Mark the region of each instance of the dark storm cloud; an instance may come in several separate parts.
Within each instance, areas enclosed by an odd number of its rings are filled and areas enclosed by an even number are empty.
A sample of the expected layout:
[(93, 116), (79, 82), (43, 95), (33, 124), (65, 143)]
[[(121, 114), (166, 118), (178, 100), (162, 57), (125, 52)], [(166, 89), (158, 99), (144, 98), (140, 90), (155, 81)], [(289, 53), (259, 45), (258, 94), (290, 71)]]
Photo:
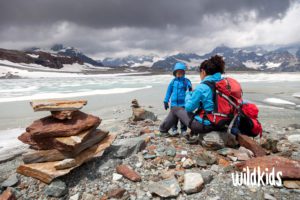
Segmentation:
[(91, 55), (100, 56), (108, 56), (128, 54), (161, 53), (169, 54), (175, 52), (195, 52), (206, 51), (220, 44), (241, 46), (246, 45), (272, 44), (282, 42), (288, 43), (300, 41), (299, 35), (300, 27), (297, 20), (300, 16), (300, 0), (0, 0), (0, 48), (19, 49), (34, 46), (45, 47), (57, 43), (74, 46)]
[(60, 21), (67, 21), (72, 22), (81, 26), (86, 26), (100, 28), (118, 27), (120, 26), (161, 28), (167, 25), (186, 26), (194, 24), (198, 24), (202, 17), (206, 15), (221, 15), (225, 13), (231, 14), (234, 20), (235, 15), (244, 12), (255, 11), (259, 19), (282, 17), (293, 2), (289, 0), (5, 0), (1, 0), (0, 7), (0, 24), (8, 26), (16, 25), (19, 26), (25, 26), (54, 23)]

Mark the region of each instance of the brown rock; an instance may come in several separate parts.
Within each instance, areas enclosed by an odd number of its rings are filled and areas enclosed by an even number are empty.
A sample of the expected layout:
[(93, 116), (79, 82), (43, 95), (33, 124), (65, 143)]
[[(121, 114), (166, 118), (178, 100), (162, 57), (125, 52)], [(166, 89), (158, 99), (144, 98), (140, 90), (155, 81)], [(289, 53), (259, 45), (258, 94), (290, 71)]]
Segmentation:
[(63, 159), (65, 160), (60, 161), (54, 165), (55, 169), (60, 170), (69, 168), (73, 167), (77, 164), (75, 159), (69, 158), (67, 159)]
[(72, 156), (64, 152), (54, 149), (50, 150), (40, 150), (38, 151), (32, 150), (22, 155), (23, 162), (26, 164), (33, 163), (49, 162), (54, 161), (59, 161), (72, 157)]
[(93, 128), (74, 136), (64, 137), (59, 137), (54, 139), (54, 144), (56, 149), (64, 151), (69, 151), (74, 153), (78, 152), (78, 153), (87, 148), (99, 142), (107, 136), (109, 132), (97, 129), (98, 130), (92, 130), (95, 128)]
[(122, 198), (124, 194), (126, 191), (125, 189), (121, 188), (118, 188), (114, 189), (108, 192), (107, 195), (108, 198), (113, 198), (118, 199)]
[(283, 184), (286, 188), (293, 189), (300, 189), (300, 181), (298, 180), (285, 180), (283, 183)]
[(22, 134), (17, 138), (21, 141), (26, 144), (29, 144), (31, 148), (38, 150), (44, 150), (53, 149), (54, 147), (54, 141), (53, 143), (54, 138), (40, 139), (39, 138), (33, 139), (31, 134), (28, 132), (26, 132)]
[(138, 99), (133, 99), (131, 103), (132, 104), (131, 107), (134, 108), (140, 108), (140, 106), (137, 100)]
[[(76, 135), (82, 132), (82, 131), (90, 129), (90, 128), (99, 126), (102, 120), (98, 117), (92, 116), (79, 111), (76, 111), (73, 116), (72, 119), (63, 121), (56, 119), (51, 116), (46, 117), (35, 121), (28, 127), (26, 128), (26, 132), (28, 132), (32, 138), (36, 139), (38, 138), (61, 137), (71, 136)], [(22, 137), (20, 139), (22, 142)]]
[(152, 133), (152, 132), (149, 128), (149, 127), (146, 128), (140, 131), (140, 135)]
[(30, 102), (31, 105), (35, 112), (36, 111), (70, 111), (79, 110), (88, 103), (87, 102), (86, 100), (38, 100)]
[[(23, 154), (23, 160), (25, 164), (32, 163), (44, 162), (53, 161), (58, 161), (63, 160), (68, 158), (72, 158), (74, 157), (84, 150), (103, 140), (108, 134), (108, 131), (96, 130), (90, 136), (87, 140), (83, 142), (75, 145), (71, 148), (70, 149), (63, 146), (55, 146), (55, 147), (59, 148), (57, 149), (46, 150), (32, 151), (25, 154)], [(59, 149), (64, 149), (68, 151), (60, 151)], [(72, 142), (68, 142), (69, 145)], [(73, 151), (69, 151), (69, 150), (71, 149)], [(54, 143), (54, 145), (58, 144)]]
[(293, 179), (300, 179), (300, 161), (291, 160), (283, 157), (277, 156), (262, 156), (264, 157), (259, 157), (255, 158), (235, 164), (237, 168), (242, 171), (244, 167), (246, 170), (247, 166), (250, 170), (256, 169), (256, 171), (259, 166), (261, 170), (261, 171), (265, 171), (267, 167), (269, 172), (274, 168), (275, 173), (282, 171), (282, 178)]
[(54, 179), (69, 173), (71, 170), (92, 159), (98, 157), (102, 156), (104, 150), (110, 146), (114, 140), (116, 136), (115, 134), (109, 134), (106, 138), (99, 143), (85, 150), (79, 154), (74, 158), (76, 162), (75, 166), (70, 168), (61, 170), (57, 170), (54, 165), (57, 165), (58, 161), (54, 162), (37, 163), (20, 165), (17, 169), (17, 173), (27, 176), (29, 176), (40, 180), (46, 183), (49, 183)]
[(240, 145), (252, 151), (256, 157), (265, 156), (266, 154), (265, 150), (254, 141), (254, 140), (247, 136), (242, 134), (238, 134), (237, 139)]
[(218, 163), (218, 165), (221, 165), (222, 167), (226, 167), (230, 165), (230, 162), (227, 160), (223, 158), (219, 158)]
[(12, 192), (10, 188), (7, 188), (0, 196), (0, 200), (16, 200), (16, 197), (15, 196)]
[(125, 165), (118, 165), (116, 169), (117, 173), (121, 174), (122, 175), (128, 179), (134, 182), (140, 182), (141, 180), (141, 179), (140, 175), (131, 168), (129, 166)]
[(72, 118), (74, 111), (66, 110), (62, 111), (51, 111), (52, 118), (53, 117), (57, 119), (62, 120), (72, 119)]

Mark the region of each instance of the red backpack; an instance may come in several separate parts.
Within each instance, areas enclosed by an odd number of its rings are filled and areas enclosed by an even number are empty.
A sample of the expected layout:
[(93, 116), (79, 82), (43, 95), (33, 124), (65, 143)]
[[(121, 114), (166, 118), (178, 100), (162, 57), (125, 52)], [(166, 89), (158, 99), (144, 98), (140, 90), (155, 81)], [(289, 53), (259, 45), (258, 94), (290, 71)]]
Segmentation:
[(198, 110), (198, 114), (202, 119), (206, 119), (210, 121), (217, 129), (222, 130), (226, 128), (230, 132), (234, 134), (241, 133), (253, 136), (261, 135), (263, 129), (257, 119), (258, 115), (258, 110), (255, 104), (243, 104), (242, 96), (243, 94), (242, 89), (240, 85), (235, 79), (229, 78), (225, 78), (217, 82), (205, 81), (201, 83), (208, 85), (213, 91), (214, 111), (206, 111), (202, 109)]

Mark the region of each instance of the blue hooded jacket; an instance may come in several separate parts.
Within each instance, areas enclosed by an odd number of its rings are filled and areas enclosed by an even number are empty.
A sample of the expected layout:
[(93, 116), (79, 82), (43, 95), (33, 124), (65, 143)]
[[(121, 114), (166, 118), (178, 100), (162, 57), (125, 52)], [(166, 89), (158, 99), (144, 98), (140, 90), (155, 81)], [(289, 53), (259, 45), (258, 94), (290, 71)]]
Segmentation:
[[(216, 74), (206, 76), (197, 86), (193, 92), (188, 92), (186, 96), (185, 102), (185, 108), (187, 112), (193, 112), (200, 107), (200, 102), (202, 102), (203, 108), (201, 108), (207, 111), (213, 111), (214, 107), (213, 97), (213, 93), (211, 89), (208, 85), (204, 84), (201, 83), (205, 81), (210, 81), (217, 82), (221, 80), (222, 80), (222, 78), (221, 73), (214, 73)], [(202, 118), (198, 115), (196, 115), (194, 119), (201, 123), (202, 123)], [(211, 125), (210, 121), (206, 120), (204, 120), (204, 125)]]
[[(188, 90), (192, 90), (192, 86), (191, 81), (183, 76), (184, 77), (177, 78), (179, 77), (175, 77), (170, 83), (167, 90), (164, 101), (169, 103), (169, 102), (171, 98), (171, 107), (184, 107), (185, 105), (185, 99), (186, 93)], [(175, 64), (173, 72), (174, 76), (176, 75), (176, 71), (178, 70), (182, 70), (185, 71), (186, 69), (186, 65), (183, 63), (178, 62), (178, 63)]]

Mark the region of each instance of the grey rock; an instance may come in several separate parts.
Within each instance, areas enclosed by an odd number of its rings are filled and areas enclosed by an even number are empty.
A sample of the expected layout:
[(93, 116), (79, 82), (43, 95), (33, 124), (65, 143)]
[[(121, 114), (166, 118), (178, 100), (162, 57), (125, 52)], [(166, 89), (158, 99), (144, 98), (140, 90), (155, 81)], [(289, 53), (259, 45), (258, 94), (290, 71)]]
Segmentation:
[(82, 195), (81, 200), (94, 200), (95, 198), (95, 196), (91, 194), (84, 192)]
[(168, 148), (166, 151), (166, 155), (169, 156), (173, 157), (176, 156), (176, 149), (171, 147), (172, 148)]
[(198, 159), (200, 159), (206, 162), (206, 164), (211, 165), (215, 163), (216, 163), (217, 159), (211, 152), (207, 151), (204, 152), (200, 155), (199, 155)]
[(122, 163), (123, 162), (119, 159), (110, 159), (108, 160), (101, 165), (98, 169), (98, 173), (99, 171), (100, 173), (104, 171), (106, 171), (110, 169), (114, 168), (118, 165)]
[(291, 159), (300, 161), (300, 150), (299, 150), (295, 152), (292, 152)]
[(80, 196), (80, 193), (76, 193), (78, 194), (73, 195), (68, 199), (70, 200), (79, 200)]
[(290, 124), (289, 127), (291, 127), (295, 129), (300, 129), (300, 124)]
[(167, 198), (170, 197), (177, 197), (181, 190), (181, 189), (175, 177), (171, 177), (171, 178), (163, 180), (158, 182), (152, 183), (149, 186), (149, 191), (158, 195), (161, 197)]
[(12, 187), (18, 184), (19, 180), (17, 176), (17, 174), (13, 174), (9, 176), (1, 185), (1, 187), (5, 187), (4, 188), (8, 187)]
[(152, 154), (145, 154), (144, 157), (144, 159), (148, 160), (146, 159), (152, 159), (156, 158), (156, 155)]
[(46, 188), (44, 192), (45, 194), (46, 195), (50, 197), (61, 197), (67, 194), (68, 190), (66, 185), (65, 182), (64, 182), (60, 180), (57, 180), (53, 181), (50, 185), (46, 186)]
[(196, 158), (195, 160), (198, 167), (207, 167), (207, 165), (206, 161), (200, 158)]
[(189, 172), (184, 175), (184, 182), (183, 189), (185, 193), (189, 194), (196, 193), (202, 190), (204, 183), (204, 181), (201, 174), (199, 173)]
[(205, 184), (207, 184), (211, 182), (213, 178), (213, 173), (209, 170), (203, 170), (199, 172), (201, 173), (201, 174)]
[(264, 193), (264, 199), (267, 200), (276, 200), (276, 198), (271, 195), (267, 193)]
[(189, 158), (187, 159), (182, 163), (182, 167), (186, 169), (192, 168), (194, 165), (194, 163), (192, 159)]
[(201, 136), (200, 140), (202, 145), (210, 149), (215, 150), (221, 149), (225, 147), (226, 146), (230, 147), (234, 147), (238, 145), (238, 143), (236, 140), (235, 136), (226, 132), (220, 132), (214, 131), (209, 133), (201, 135)]
[(119, 140), (114, 143), (113, 142), (112, 149), (116, 149), (113, 156), (116, 158), (120, 158), (123, 159), (137, 153), (141, 151), (146, 148), (146, 144), (145, 140), (146, 136), (143, 135), (143, 136), (132, 138), (128, 138)]
[(287, 138), (290, 142), (295, 143), (300, 143), (300, 134), (292, 134), (294, 135), (289, 135)]

